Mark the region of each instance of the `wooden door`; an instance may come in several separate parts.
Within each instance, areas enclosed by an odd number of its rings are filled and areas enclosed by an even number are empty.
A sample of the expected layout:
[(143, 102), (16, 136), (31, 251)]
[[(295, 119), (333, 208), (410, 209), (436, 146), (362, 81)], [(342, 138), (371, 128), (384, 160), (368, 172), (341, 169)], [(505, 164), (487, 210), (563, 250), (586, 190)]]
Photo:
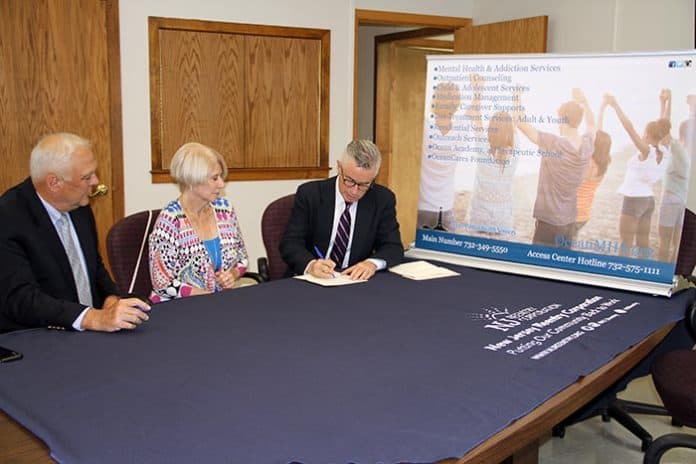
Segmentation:
[(405, 40), (383, 41), (378, 42), (376, 48), (376, 60), (378, 64), (376, 72), (375, 107), (375, 141), (383, 156), (383, 163), (377, 180), (380, 184), (388, 186), (395, 192), (397, 199), (397, 218), (400, 225), (402, 242), (406, 248), (415, 238), (416, 216), (419, 192), (421, 149), (423, 131), (426, 69), (426, 55), (451, 53), (451, 42), (449, 51), (444, 46), (438, 49), (423, 48), (409, 39)]
[[(397, 196), (397, 215), (401, 228), (402, 241), (406, 247), (415, 240), (417, 206), (419, 190), (426, 74), (426, 58), (427, 54), (452, 53), (441, 46), (429, 46), (426, 41), (397, 40), (377, 44), (376, 67), (377, 83), (375, 93), (375, 141), (382, 152), (384, 160), (378, 181), (392, 189)], [(541, 16), (478, 26), (469, 26), (456, 29), (454, 35), (453, 52), (459, 54), (498, 53), (542, 53), (546, 51), (547, 29), (547, 16)]]
[(458, 28), (455, 32), (454, 45), (454, 54), (487, 54), (510, 53), (545, 53), (547, 44), (547, 32), (548, 16), (538, 16), (534, 17), (462, 28)]
[(122, 142), (120, 104), (120, 74), (117, 0), (1, 0), (0, 5), (0, 156), (3, 167), (0, 171), (0, 193), (29, 175), (28, 161), (31, 150), (41, 136), (53, 132), (72, 132), (91, 140), (99, 165), (97, 175), (109, 189), (108, 194), (92, 198), (92, 207), (96, 216), (103, 256), (105, 234), (115, 219), (123, 216), (122, 167)]

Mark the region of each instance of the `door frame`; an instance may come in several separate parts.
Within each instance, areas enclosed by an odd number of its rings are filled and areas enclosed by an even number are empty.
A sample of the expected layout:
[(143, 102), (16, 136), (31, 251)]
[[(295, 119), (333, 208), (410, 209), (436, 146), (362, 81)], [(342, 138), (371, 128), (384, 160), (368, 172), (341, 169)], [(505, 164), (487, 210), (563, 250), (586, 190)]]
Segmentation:
[[(453, 53), (454, 45), (454, 41), (428, 38), (433, 36), (450, 34), (454, 35), (454, 31), (450, 29), (432, 28), (423, 28), (375, 36), (374, 41), (374, 75), (372, 115), (373, 121), (373, 141), (377, 141), (377, 106), (378, 80), (380, 61), (378, 49), (381, 44), (387, 43), (391, 43), (397, 46), (438, 50), (448, 50)], [(354, 138), (357, 138), (357, 134), (354, 130)], [(388, 160), (383, 159), (382, 166), (385, 166), (384, 162)], [(359, 109), (357, 107), (356, 114)]]
[(402, 27), (425, 28), (434, 28), (453, 32), (456, 29), (460, 27), (467, 27), (472, 25), (472, 18), (467, 18), (432, 15), (417, 14), (375, 10), (355, 9), (354, 26), (353, 106), (353, 138), (357, 138), (358, 134), (358, 76), (359, 30), (360, 26), (387, 26)]
[[(110, 94), (109, 99), (111, 161), (111, 169), (110, 190), (112, 206), (112, 223), (124, 216), (124, 182), (123, 149), (122, 106), (121, 83), (121, 74), (119, 0), (105, 0), (106, 18), (107, 53), (109, 80), (108, 85)], [(104, 253), (102, 259), (109, 260)]]

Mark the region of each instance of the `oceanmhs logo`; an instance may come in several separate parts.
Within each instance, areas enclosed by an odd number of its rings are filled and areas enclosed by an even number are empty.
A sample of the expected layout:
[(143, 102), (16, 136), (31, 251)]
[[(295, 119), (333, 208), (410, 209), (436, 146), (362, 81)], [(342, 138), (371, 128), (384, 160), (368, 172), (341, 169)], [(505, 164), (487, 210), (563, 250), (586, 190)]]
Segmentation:
[(693, 63), (693, 59), (687, 59), (685, 60), (670, 60), (668, 63), (668, 67), (671, 68), (687, 68), (691, 67)]

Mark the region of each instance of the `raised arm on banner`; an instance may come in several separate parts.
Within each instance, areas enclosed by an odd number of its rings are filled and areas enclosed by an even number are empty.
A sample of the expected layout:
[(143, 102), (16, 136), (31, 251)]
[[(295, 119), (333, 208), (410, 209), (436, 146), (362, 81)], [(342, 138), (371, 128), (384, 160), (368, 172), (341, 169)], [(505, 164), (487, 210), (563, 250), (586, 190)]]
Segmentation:
[(518, 129), (534, 144), (538, 145), (539, 141), (539, 134), (537, 129), (526, 122), (525, 113), (522, 109), (523, 107), (521, 97), (516, 103), (519, 110), (515, 112), (514, 117), (515, 123)]
[(595, 121), (594, 114), (583, 91), (577, 87), (572, 90), (572, 96), (574, 101), (579, 104), (583, 107), (584, 117), (587, 132), (594, 132), (596, 128), (595, 127)]
[(484, 129), (480, 108), (481, 103), (480, 96), (481, 93), (476, 90), (476, 86), (485, 84), (485, 78), (479, 74), (471, 73), (469, 77), (471, 85), (472, 93), (471, 104), (467, 106), (466, 114), (470, 119), (472, 127), (474, 128), (475, 133), (479, 134), (483, 133)]
[(608, 106), (612, 107), (615, 111), (619, 120), (635, 146), (641, 153), (641, 158), (645, 159), (648, 155), (650, 148), (649, 143), (645, 142), (642, 137), (640, 137), (632, 123), (623, 110), (614, 96), (610, 94), (604, 94), (604, 100)]
[(660, 97), (659, 96), (660, 102), (660, 117), (669, 120), (671, 119), (671, 90), (666, 88), (661, 90)]

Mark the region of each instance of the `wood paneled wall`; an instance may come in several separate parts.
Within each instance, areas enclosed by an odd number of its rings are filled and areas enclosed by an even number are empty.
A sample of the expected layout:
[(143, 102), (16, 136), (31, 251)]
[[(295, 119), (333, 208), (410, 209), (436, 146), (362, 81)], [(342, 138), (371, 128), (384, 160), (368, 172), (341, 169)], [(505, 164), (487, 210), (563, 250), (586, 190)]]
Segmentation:
[(160, 18), (150, 18), (150, 59), (152, 134), (152, 172), (154, 182), (169, 182), (168, 167), (173, 154), (183, 143), (195, 141), (211, 146), (224, 156), (230, 169), (229, 178), (250, 180), (324, 177), (328, 174), (329, 30), (245, 25), (228, 23)]
[(93, 198), (91, 204), (97, 221), (102, 257), (106, 258), (104, 240), (106, 233), (115, 220), (123, 216), (123, 184), (119, 29), (118, 0), (1, 0), (0, 5), (0, 164), (0, 193), (28, 176), (30, 152), (41, 136), (56, 132), (72, 132), (90, 140), (98, 165), (97, 175), (109, 190), (107, 195)]

